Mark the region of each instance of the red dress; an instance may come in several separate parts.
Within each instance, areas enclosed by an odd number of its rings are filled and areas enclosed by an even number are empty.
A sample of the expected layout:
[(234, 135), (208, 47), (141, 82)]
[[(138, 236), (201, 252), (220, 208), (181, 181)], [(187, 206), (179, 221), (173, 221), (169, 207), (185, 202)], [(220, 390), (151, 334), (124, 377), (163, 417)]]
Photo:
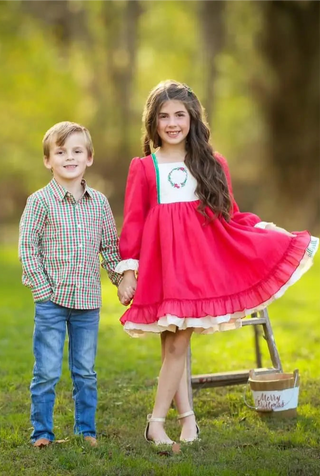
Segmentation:
[[(221, 217), (208, 222), (197, 209), (199, 202), (195, 193), (196, 182), (184, 163), (158, 164), (155, 155), (132, 159), (129, 171), (126, 190), (124, 220), (120, 241), (120, 253), (123, 260), (115, 270), (122, 273), (125, 269), (138, 269), (138, 282), (135, 296), (130, 307), (120, 319), (126, 331), (135, 336), (150, 332), (159, 332), (193, 327), (196, 332), (207, 333), (241, 327), (241, 318), (265, 307), (278, 297), (310, 267), (319, 242), (306, 231), (294, 233), (294, 238), (279, 232), (256, 227), (261, 221), (255, 214), (241, 213), (232, 195), (233, 209), (230, 222)], [(232, 189), (227, 162), (222, 156), (214, 154), (224, 167), (231, 195)], [(207, 207), (207, 214), (212, 217), (212, 211)]]

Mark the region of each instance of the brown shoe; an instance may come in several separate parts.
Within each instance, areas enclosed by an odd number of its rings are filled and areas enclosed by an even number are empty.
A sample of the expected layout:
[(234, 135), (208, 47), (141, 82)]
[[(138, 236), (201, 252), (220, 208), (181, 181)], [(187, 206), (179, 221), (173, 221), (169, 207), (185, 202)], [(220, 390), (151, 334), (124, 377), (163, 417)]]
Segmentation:
[(33, 443), (34, 448), (35, 447), (37, 447), (41, 448), (49, 446), (52, 442), (49, 439), (45, 438), (41, 438), (37, 440)]
[(90, 444), (90, 446), (94, 447), (98, 446), (98, 444), (96, 438), (91, 436), (85, 436), (84, 439), (86, 441)]

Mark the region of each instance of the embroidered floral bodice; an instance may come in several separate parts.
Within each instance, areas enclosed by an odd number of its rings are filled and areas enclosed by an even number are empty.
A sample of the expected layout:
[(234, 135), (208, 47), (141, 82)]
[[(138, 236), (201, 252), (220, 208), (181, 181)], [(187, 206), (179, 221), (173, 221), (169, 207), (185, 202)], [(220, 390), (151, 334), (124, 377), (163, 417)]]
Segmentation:
[(195, 178), (191, 174), (184, 162), (176, 162), (174, 163), (163, 163), (157, 164), (158, 172), (158, 199), (160, 204), (183, 202), (189, 202), (199, 200), (195, 193), (197, 183)]

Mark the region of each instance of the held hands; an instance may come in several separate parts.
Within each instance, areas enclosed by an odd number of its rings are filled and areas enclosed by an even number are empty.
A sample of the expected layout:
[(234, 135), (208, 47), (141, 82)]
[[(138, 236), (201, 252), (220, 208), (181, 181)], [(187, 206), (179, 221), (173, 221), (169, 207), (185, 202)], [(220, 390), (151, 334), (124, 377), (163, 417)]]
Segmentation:
[(118, 292), (117, 292), (120, 302), (125, 306), (129, 305), (135, 293), (137, 284), (137, 280), (135, 276), (135, 272), (133, 270), (129, 270), (124, 272), (124, 277), (118, 287)]

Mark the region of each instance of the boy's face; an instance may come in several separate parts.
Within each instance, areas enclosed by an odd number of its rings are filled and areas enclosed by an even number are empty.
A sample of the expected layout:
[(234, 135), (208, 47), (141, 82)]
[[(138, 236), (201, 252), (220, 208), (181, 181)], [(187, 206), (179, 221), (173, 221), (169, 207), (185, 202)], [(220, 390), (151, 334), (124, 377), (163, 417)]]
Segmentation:
[(54, 139), (50, 145), (50, 150), (49, 157), (44, 157), (44, 164), (46, 168), (51, 169), (55, 178), (62, 183), (67, 183), (74, 182), (82, 178), (87, 167), (91, 166), (93, 162), (93, 157), (89, 155), (86, 145), (84, 133), (78, 132), (70, 135), (62, 146), (58, 146)]

